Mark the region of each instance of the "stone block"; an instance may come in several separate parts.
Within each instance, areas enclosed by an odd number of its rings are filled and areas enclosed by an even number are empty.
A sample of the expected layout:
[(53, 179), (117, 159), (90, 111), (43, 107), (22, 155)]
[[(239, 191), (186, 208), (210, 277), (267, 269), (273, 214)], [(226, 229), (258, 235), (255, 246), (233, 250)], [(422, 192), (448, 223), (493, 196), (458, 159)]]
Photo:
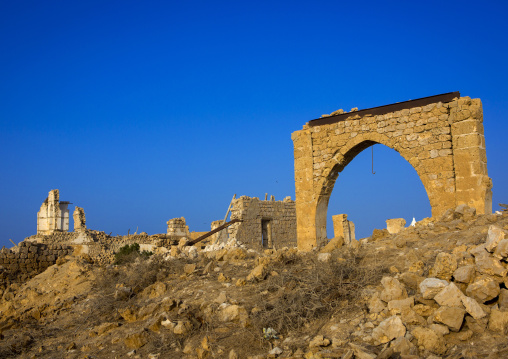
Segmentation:
[(387, 228), (387, 229), (390, 234), (394, 234), (398, 233), (405, 228), (406, 221), (402, 218), (397, 218), (395, 219), (390, 219), (386, 220)]

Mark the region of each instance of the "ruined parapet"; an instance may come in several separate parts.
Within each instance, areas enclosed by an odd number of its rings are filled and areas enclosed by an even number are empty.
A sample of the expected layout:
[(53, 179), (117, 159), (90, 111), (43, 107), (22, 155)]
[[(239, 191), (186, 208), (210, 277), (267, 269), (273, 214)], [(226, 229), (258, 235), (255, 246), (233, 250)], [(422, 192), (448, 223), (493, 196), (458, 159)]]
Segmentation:
[(402, 218), (396, 218), (394, 219), (390, 219), (386, 220), (387, 228), (387, 229), (390, 234), (394, 234), (398, 233), (405, 228), (406, 220)]
[(284, 201), (266, 200), (260, 200), (256, 197), (241, 196), (240, 198), (233, 200), (231, 210), (231, 220), (236, 219), (241, 219), (242, 223), (236, 223), (228, 227), (229, 239), (235, 239), (252, 248), (268, 248), (290, 246), (296, 246), (296, 217), (295, 202), (287, 196)]
[(352, 221), (347, 220), (347, 214), (341, 214), (332, 216), (333, 225), (334, 229), (334, 238), (343, 237), (344, 239), (344, 245), (350, 245), (355, 239), (355, 227)]
[(86, 230), (86, 221), (84, 209), (76, 206), (73, 214), (74, 226), (74, 231), (77, 232), (82, 232)]
[(185, 237), (190, 238), (190, 235), (189, 228), (186, 224), (184, 216), (183, 217), (179, 218), (170, 219), (167, 223), (167, 234), (172, 236), (179, 237)]
[(37, 234), (41, 234), (46, 235), (55, 233), (57, 231), (67, 232), (69, 228), (69, 213), (68, 206), (71, 202), (59, 201), (59, 193), (58, 189), (50, 191), (46, 199), (41, 206), (40, 210), (37, 214)]

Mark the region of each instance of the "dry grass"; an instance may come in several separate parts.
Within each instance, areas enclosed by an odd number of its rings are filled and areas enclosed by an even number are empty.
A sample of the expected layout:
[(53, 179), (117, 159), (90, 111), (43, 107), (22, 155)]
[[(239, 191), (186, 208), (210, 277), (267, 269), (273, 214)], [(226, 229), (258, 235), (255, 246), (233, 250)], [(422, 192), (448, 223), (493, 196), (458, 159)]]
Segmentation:
[(329, 318), (340, 311), (350, 309), (358, 304), (362, 290), (365, 286), (377, 284), (386, 270), (383, 266), (363, 266), (362, 257), (357, 251), (343, 252), (342, 258), (334, 258), (328, 262), (317, 261), (315, 254), (305, 255), (291, 254), (279, 257), (277, 261), (271, 263), (268, 271), (275, 271), (279, 275), (271, 275), (265, 283), (260, 284), (260, 293), (267, 290), (268, 294), (259, 298), (258, 303), (262, 303), (260, 310), (253, 318), (257, 328), (265, 328), (270, 327), (284, 334), (290, 331), (299, 331), (314, 321)]

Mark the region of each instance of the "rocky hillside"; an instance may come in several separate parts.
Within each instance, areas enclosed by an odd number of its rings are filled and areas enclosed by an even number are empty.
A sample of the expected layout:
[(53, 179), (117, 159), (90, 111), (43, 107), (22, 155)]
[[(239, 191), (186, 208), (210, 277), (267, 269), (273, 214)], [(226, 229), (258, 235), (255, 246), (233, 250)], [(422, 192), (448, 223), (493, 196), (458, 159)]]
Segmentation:
[(461, 207), (449, 211), (438, 221), (425, 220), (394, 235), (384, 230), (376, 230), (371, 237), (354, 243), (353, 247), (340, 247), (341, 240), (332, 240), (327, 246), (310, 253), (301, 253), (294, 249), (283, 248), (260, 253), (243, 248), (236, 242), (222, 248), (197, 249), (186, 247), (174, 248), (167, 254), (149, 256), (132, 253), (116, 265), (98, 266), (88, 258), (66, 256), (40, 274), (20, 285), (12, 284), (3, 292), (0, 302), (0, 358), (328, 358), (508, 358), (508, 300), (508, 215), (476, 216), (473, 209)]

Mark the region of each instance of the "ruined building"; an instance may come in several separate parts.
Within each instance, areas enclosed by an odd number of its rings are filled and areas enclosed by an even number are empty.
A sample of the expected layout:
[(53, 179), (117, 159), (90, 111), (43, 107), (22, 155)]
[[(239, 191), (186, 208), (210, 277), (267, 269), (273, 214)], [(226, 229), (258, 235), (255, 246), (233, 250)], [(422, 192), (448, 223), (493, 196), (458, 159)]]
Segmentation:
[(492, 210), (492, 181), (488, 176), (483, 124), (482, 105), (480, 99), (461, 97), (459, 92), (454, 92), (368, 109), (346, 113), (338, 111), (329, 116), (310, 121), (300, 130), (293, 133), (297, 223), (298, 248), (307, 251), (326, 242), (326, 220), (329, 199), (339, 174), (359, 153), (375, 144), (382, 144), (396, 151), (413, 166), (424, 186), (428, 196), (434, 218), (439, 217), (448, 209), (463, 205), (475, 208), (478, 214), (490, 214)]
[(286, 197), (283, 201), (275, 201), (273, 197), (270, 201), (265, 200), (263, 201), (255, 197), (242, 196), (233, 200), (231, 210), (231, 220), (241, 218), (242, 222), (231, 225), (228, 229), (230, 238), (235, 238), (251, 248), (280, 248), (286, 246), (288, 247), (296, 245), (296, 215), (295, 202), (290, 197)]
[(190, 235), (189, 228), (186, 224), (185, 217), (180, 217), (182, 218), (178, 218), (170, 219), (167, 223), (167, 234), (171, 236), (178, 237), (185, 237), (190, 238)]
[(74, 231), (77, 232), (84, 232), (86, 229), (86, 221), (84, 209), (76, 206), (73, 214), (74, 226)]
[(58, 189), (50, 191), (46, 199), (41, 206), (37, 216), (37, 234), (45, 235), (49, 235), (59, 231), (66, 232), (69, 230), (69, 211), (68, 206), (71, 202), (59, 201), (59, 193)]

